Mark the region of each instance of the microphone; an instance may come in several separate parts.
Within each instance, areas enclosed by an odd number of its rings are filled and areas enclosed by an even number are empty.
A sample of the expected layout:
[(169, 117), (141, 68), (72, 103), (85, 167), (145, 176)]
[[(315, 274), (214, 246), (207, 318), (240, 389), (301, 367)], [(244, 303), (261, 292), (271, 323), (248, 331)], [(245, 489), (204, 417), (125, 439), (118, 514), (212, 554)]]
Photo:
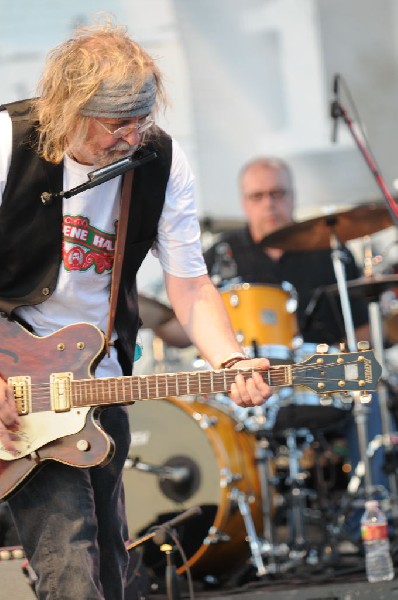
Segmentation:
[(338, 120), (341, 115), (339, 104), (339, 91), (340, 75), (336, 73), (333, 80), (333, 93), (334, 99), (331, 105), (331, 117), (333, 121), (332, 124), (332, 130), (331, 139), (332, 143), (336, 143), (337, 139)]

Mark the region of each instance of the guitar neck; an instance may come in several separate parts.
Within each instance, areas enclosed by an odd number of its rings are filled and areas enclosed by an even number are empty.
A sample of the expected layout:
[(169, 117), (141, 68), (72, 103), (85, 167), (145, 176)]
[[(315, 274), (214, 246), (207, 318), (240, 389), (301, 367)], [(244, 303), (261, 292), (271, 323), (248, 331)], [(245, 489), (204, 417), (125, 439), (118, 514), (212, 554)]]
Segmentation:
[[(174, 396), (197, 395), (224, 392), (228, 392), (234, 380), (238, 370), (219, 370), (215, 371), (206, 371), (159, 374), (144, 376), (118, 377), (112, 378), (75, 380), (71, 380), (72, 402), (74, 407), (116, 404), (128, 404), (136, 401), (153, 399)], [(245, 379), (252, 377), (254, 372), (260, 373), (267, 384), (271, 386), (284, 386), (291, 385), (291, 365), (271, 366), (269, 370), (263, 371), (257, 369), (239, 370)]]

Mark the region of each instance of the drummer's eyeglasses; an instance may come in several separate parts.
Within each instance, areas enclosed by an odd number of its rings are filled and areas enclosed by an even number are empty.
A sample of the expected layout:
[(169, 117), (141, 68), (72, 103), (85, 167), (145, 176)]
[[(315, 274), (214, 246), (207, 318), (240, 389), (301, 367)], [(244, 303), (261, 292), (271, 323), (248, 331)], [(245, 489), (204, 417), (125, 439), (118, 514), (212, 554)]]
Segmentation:
[(117, 137), (123, 137), (128, 135), (134, 131), (140, 134), (148, 130), (154, 123), (154, 119), (148, 115), (144, 120), (135, 122), (124, 126), (118, 127), (112, 130), (112, 127), (116, 127), (117, 124), (107, 126), (97, 119), (94, 119), (108, 134)]
[(249, 201), (257, 202), (261, 201), (266, 195), (272, 200), (280, 200), (284, 198), (289, 194), (290, 190), (285, 188), (275, 188), (268, 191), (261, 191), (255, 192), (251, 194), (247, 194), (246, 197)]

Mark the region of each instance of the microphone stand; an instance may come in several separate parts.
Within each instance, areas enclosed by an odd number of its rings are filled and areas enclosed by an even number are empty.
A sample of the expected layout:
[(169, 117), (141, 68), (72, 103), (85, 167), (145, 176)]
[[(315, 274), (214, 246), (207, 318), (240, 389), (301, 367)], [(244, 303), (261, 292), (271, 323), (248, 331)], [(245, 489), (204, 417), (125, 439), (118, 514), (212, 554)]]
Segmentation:
[(202, 510), (199, 506), (195, 506), (188, 509), (170, 520), (163, 523), (155, 528), (147, 534), (133, 541), (126, 542), (125, 546), (128, 551), (150, 539), (162, 548), (166, 555), (165, 579), (167, 596), (167, 600), (180, 600), (181, 596), (180, 591), (177, 570), (172, 558), (173, 547), (165, 543), (167, 534), (171, 532), (172, 528), (188, 519), (202, 514)]
[(332, 102), (331, 109), (331, 116), (335, 119), (342, 118), (347, 126), (357, 146), (365, 160), (381, 191), (386, 201), (389, 212), (393, 222), (397, 227), (398, 223), (398, 205), (390, 193), (380, 173), (376, 164), (366, 146), (360, 138), (353, 127), (353, 123), (347, 112), (338, 99), (336, 99)]
[(163, 523), (152, 531), (145, 535), (133, 541), (126, 543), (126, 549), (129, 550), (148, 540), (156, 537), (155, 543), (159, 542), (163, 544), (163, 534), (176, 525), (194, 516), (199, 516), (202, 512), (201, 507), (197, 506), (188, 509), (176, 517), (170, 520)]

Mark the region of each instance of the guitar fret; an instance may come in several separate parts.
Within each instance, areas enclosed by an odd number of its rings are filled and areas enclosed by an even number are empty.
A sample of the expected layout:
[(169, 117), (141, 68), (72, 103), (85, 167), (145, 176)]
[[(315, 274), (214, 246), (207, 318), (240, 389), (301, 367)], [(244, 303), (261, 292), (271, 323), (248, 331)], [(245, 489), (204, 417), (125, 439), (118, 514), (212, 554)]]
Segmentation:
[(179, 396), (180, 394), (179, 381), (178, 374), (176, 377), (176, 395)]
[(123, 404), (126, 400), (126, 392), (124, 384), (123, 386), (123, 381), (121, 378), (117, 378), (115, 381), (115, 385), (118, 395), (122, 397)]

